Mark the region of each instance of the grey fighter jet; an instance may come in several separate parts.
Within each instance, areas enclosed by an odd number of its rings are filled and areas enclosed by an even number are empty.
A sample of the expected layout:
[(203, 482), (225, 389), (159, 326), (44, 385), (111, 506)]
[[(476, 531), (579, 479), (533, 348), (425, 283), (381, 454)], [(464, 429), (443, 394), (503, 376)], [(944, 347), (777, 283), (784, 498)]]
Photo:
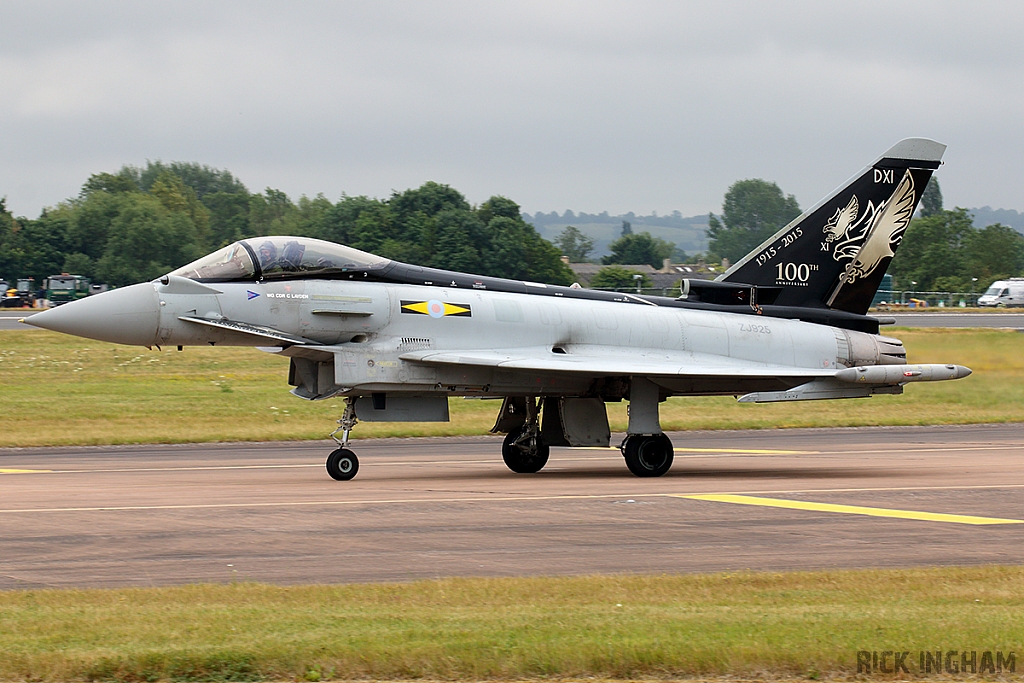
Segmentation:
[(878, 334), (880, 320), (865, 313), (946, 146), (926, 139), (900, 141), (861, 172), (754, 250), (716, 281), (683, 280), (678, 297), (641, 296), (486, 277), (400, 263), (337, 244), (303, 237), (261, 237), (239, 241), (158, 279), (80, 300), (25, 319), (34, 326), (104, 341), (132, 345), (248, 345), (289, 359), (288, 381), (295, 396), (312, 401), (344, 396), (338, 447), (327, 459), (327, 471), (335, 480), (350, 480), (358, 470), (357, 456), (348, 448), (351, 429), (361, 421), (447, 421), (451, 395), (503, 399), (493, 431), (506, 434), (501, 456), (514, 473), (534, 473), (545, 466), (550, 446), (609, 446), (610, 438), (605, 402), (629, 400), (628, 433), (620, 447), (629, 471), (642, 478), (664, 475), (673, 463), (673, 446), (659, 425), (659, 402), (670, 396), (736, 395), (742, 403), (864, 397), (902, 393), (905, 383), (963, 378), (971, 371), (958, 365), (908, 365), (901, 341)]

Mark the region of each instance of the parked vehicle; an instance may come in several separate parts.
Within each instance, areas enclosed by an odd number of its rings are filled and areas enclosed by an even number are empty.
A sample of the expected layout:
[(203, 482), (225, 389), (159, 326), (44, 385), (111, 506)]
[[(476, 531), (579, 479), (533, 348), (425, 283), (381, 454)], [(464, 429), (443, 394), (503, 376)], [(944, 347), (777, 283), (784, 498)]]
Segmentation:
[(978, 305), (984, 307), (1001, 307), (1024, 306), (1024, 278), (1012, 278), (994, 282), (978, 300)]
[(87, 277), (64, 273), (60, 275), (51, 276), (47, 278), (46, 289), (46, 295), (51, 307), (58, 306), (65, 303), (87, 297), (90, 291), (90, 281)]
[(17, 280), (16, 286), (5, 289), (0, 305), (5, 308), (12, 308), (33, 307), (36, 301), (35, 282), (33, 278), (22, 278)]

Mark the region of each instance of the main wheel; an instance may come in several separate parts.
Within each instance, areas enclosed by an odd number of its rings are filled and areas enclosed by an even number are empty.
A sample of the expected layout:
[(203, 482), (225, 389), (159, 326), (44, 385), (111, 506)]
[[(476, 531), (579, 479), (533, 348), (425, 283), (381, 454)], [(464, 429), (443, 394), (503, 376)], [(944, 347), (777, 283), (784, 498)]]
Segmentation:
[(663, 475), (671, 468), (674, 457), (674, 451), (671, 442), (667, 436), (663, 434), (649, 436), (641, 435), (628, 436), (623, 445), (622, 449), (628, 469), (635, 475), (639, 477), (658, 477)]
[(503, 460), (510, 470), (517, 473), (535, 473), (541, 470), (547, 462), (549, 457), (549, 446), (540, 442), (539, 438), (523, 437), (522, 431), (507, 433), (502, 446), (502, 454)]
[(345, 448), (339, 448), (331, 453), (328, 457), (326, 463), (326, 468), (329, 475), (334, 479), (340, 481), (345, 481), (350, 480), (355, 476), (358, 471), (359, 465), (356, 455), (351, 451)]

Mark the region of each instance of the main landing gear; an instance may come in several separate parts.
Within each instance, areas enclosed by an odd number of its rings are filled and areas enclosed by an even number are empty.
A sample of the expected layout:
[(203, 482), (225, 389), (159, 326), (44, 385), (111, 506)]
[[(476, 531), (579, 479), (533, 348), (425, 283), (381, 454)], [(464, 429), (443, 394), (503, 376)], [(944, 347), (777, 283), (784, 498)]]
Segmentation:
[(660, 429), (659, 411), (660, 388), (647, 378), (635, 376), (631, 378), (627, 436), (620, 447), (628, 469), (637, 477), (659, 477), (668, 472), (672, 465), (674, 457), (674, 450), (670, 440)]
[[(355, 411), (355, 398), (349, 397), (345, 399), (346, 405), (342, 418), (338, 422), (339, 426), (330, 436), (340, 446), (328, 456), (326, 463), (327, 473), (334, 479), (340, 481), (351, 480), (358, 473), (359, 465), (357, 456), (348, 447), (350, 432), (357, 422)], [(342, 439), (338, 440), (335, 435), (339, 430), (342, 431)]]
[(663, 434), (645, 435), (636, 434), (627, 436), (620, 447), (628, 469), (635, 475), (639, 477), (658, 477), (664, 475), (671, 468), (674, 457), (674, 450), (671, 442), (667, 436)]

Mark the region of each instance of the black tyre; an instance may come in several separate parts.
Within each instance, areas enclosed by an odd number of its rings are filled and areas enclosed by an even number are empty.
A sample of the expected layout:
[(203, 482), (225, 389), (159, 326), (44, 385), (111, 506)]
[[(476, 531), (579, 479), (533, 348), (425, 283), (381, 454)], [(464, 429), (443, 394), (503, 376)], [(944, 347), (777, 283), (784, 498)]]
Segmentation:
[(359, 467), (358, 459), (355, 454), (351, 451), (345, 448), (339, 448), (331, 453), (328, 457), (326, 463), (326, 468), (329, 475), (334, 479), (340, 481), (345, 481), (350, 480), (357, 474)]
[(627, 437), (622, 449), (628, 469), (635, 475), (639, 477), (659, 477), (668, 472), (672, 465), (674, 457), (674, 450), (671, 442), (665, 434), (649, 436), (637, 435)]
[(549, 456), (549, 446), (533, 438), (521, 438), (523, 432), (512, 432), (505, 436), (502, 448), (503, 460), (510, 470), (517, 473), (535, 473), (541, 470), (547, 463)]

